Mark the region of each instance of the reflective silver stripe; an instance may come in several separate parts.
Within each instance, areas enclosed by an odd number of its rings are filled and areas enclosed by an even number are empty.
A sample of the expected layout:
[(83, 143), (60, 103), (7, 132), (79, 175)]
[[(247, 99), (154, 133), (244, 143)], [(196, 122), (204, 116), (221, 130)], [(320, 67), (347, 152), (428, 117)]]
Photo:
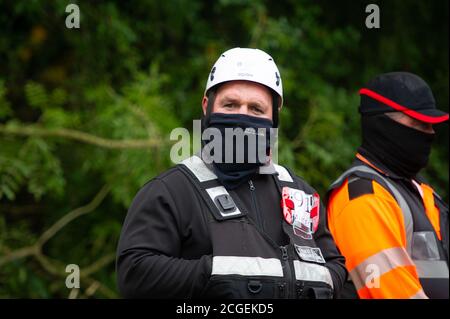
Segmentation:
[(217, 177), (205, 164), (202, 160), (202, 159), (195, 155), (182, 161), (181, 164), (185, 165), (195, 176), (200, 182), (202, 182), (217, 179)]
[(249, 257), (231, 256), (214, 256), (212, 264), (212, 275), (229, 275), (258, 276), (268, 276), (283, 277), (283, 272), (281, 262), (279, 259), (273, 258)]
[(326, 283), (333, 288), (333, 283), (331, 275), (329, 271), (326, 267), (320, 265), (309, 263), (302, 262), (294, 259), (294, 267), (296, 280), (313, 281), (317, 281)]
[[(206, 191), (213, 202), (217, 205), (214, 201), (217, 196), (226, 194), (230, 196), (231, 198), (231, 196), (223, 186), (219, 186), (207, 189), (206, 190)], [(223, 212), (219, 209), (220, 214), (225, 217), (230, 216), (239, 215), (242, 213), (241, 212), (237, 206), (235, 206), (235, 210), (231, 212), (225, 213)]]
[(442, 260), (414, 260), (418, 274), (419, 278), (444, 278), (449, 279), (449, 270), (446, 261)]
[[(202, 182), (217, 179), (217, 175), (212, 171), (208, 168), (201, 158), (195, 155), (182, 161), (181, 164), (185, 165), (195, 176), (200, 182)], [(262, 166), (258, 169), (260, 174), (267, 174), (278, 173), (278, 178), (280, 181), (293, 182), (293, 180), (287, 169), (282, 166), (275, 164), (271, 164), (266, 166)]]
[(384, 182), (395, 197), (396, 201), (400, 207), (403, 214), (404, 223), (406, 236), (407, 251), (410, 256), (412, 252), (413, 222), (412, 215), (411, 211), (405, 199), (395, 187), (385, 178), (374, 169), (370, 167), (362, 165), (358, 165), (351, 168), (342, 174), (330, 187), (331, 188), (343, 182), (343, 180), (353, 172), (364, 172), (369, 173), (375, 175), (384, 181)]
[[(434, 233), (432, 237), (427, 234), (430, 232), (419, 232), (413, 233), (413, 224), (412, 213), (406, 201), (399, 191), (385, 178), (374, 169), (363, 165), (359, 165), (351, 168), (345, 172), (331, 185), (330, 189), (343, 182), (344, 179), (352, 173), (357, 171), (370, 173), (379, 177), (388, 187), (394, 196), (402, 211), (405, 226), (406, 238), (406, 250), (409, 261), (406, 258), (404, 252), (396, 258), (391, 259), (400, 264), (397, 266), (415, 265), (419, 278), (436, 278), (449, 279), (449, 270), (446, 260), (435, 260), (439, 258), (439, 253)], [(367, 259), (350, 272), (350, 274), (357, 289), (365, 285), (365, 267), (372, 262), (368, 260), (386, 252), (383, 251)], [(415, 259), (417, 258), (429, 259), (427, 260)], [(390, 265), (392, 270), (395, 265)], [(415, 257), (412, 261), (410, 256)], [(375, 265), (379, 262), (373, 262)], [(380, 259), (384, 258), (380, 255)]]
[(440, 260), (439, 250), (436, 236), (433, 231), (419, 231), (419, 232), (413, 232), (412, 251), (411, 256), (413, 260)]
[(414, 266), (414, 263), (404, 248), (400, 247), (396, 247), (383, 250), (376, 254), (369, 257), (362, 262), (350, 271), (350, 275), (357, 290), (358, 290), (365, 286), (367, 278), (370, 277), (373, 279), (374, 271), (374, 266), (378, 277), (398, 267), (409, 266)]
[(271, 162), (265, 165), (261, 166), (260, 166), (259, 170), (259, 174), (273, 174), (277, 173), (277, 172), (273, 163)]
[(420, 289), (416, 294), (412, 295), (409, 299), (429, 299), (426, 295), (422, 289)]
[(278, 174), (278, 179), (281, 181), (289, 182), (293, 182), (293, 180), (287, 169), (282, 166), (278, 165), (279, 164), (274, 164), (274, 167), (276, 171)]

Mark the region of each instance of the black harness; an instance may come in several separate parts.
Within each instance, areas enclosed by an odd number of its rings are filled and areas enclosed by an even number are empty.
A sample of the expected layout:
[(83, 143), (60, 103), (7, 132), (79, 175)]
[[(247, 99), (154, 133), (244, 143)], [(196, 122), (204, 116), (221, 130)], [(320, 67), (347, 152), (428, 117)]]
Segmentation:
[[(323, 266), (324, 260), (313, 238), (305, 239), (295, 234), (293, 226), (287, 222), (283, 220), (283, 230), (289, 236), (290, 242), (287, 246), (279, 246), (249, 218), (246, 210), (239, 198), (238, 194), (233, 191), (229, 192), (220, 183), (215, 175), (198, 156), (193, 156), (177, 166), (190, 180), (210, 210), (207, 216), (213, 249), (213, 259), (211, 279), (204, 291), (204, 296), (214, 298), (333, 298), (333, 283), (328, 269)], [(280, 198), (284, 187), (299, 188), (289, 171), (282, 166), (274, 165), (278, 174), (272, 175), (278, 187)]]

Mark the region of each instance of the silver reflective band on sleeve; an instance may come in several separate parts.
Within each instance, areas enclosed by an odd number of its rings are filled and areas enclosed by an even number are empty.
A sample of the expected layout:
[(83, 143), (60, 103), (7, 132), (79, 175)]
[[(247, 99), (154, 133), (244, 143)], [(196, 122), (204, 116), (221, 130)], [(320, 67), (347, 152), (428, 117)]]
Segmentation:
[[(371, 256), (366, 259), (350, 271), (350, 275), (357, 291), (366, 285), (366, 281), (368, 277), (373, 278), (374, 274), (378, 275), (378, 277), (398, 267), (409, 266), (413, 266), (414, 264), (412, 260), (404, 248), (400, 247), (396, 247), (383, 250), (378, 253)], [(374, 271), (372, 265), (376, 267), (376, 274)]]
[(199, 157), (194, 155), (195, 156), (193, 156), (182, 161), (181, 164), (185, 165), (195, 176), (200, 182), (202, 182), (217, 179), (217, 177), (205, 164)]
[(278, 179), (281, 181), (289, 182), (293, 182), (293, 180), (291, 176), (287, 170), (287, 169), (282, 166), (275, 164), (274, 165), (275, 169), (278, 174)]
[(422, 289), (420, 289), (416, 294), (412, 295), (409, 299), (429, 299), (426, 295)]
[(329, 271), (326, 267), (320, 265), (309, 263), (302, 262), (294, 259), (294, 267), (296, 280), (311, 281), (317, 281), (326, 283), (333, 288), (333, 283), (331, 275)]
[(212, 263), (212, 275), (228, 275), (257, 276), (266, 276), (283, 277), (283, 272), (281, 262), (279, 259), (275, 258), (247, 257), (235, 256), (214, 256)]
[(419, 278), (449, 278), (449, 270), (446, 261), (442, 260), (414, 260), (418, 274)]

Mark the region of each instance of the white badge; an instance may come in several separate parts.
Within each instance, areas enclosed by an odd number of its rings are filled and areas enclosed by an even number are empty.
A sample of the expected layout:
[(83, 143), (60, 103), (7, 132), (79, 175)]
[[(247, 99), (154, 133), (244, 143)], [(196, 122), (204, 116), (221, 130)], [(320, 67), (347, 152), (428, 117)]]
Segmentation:
[(321, 248), (315, 248), (306, 246), (302, 246), (294, 245), (297, 253), (302, 260), (307, 261), (321, 263), (325, 263), (325, 261), (320, 249)]

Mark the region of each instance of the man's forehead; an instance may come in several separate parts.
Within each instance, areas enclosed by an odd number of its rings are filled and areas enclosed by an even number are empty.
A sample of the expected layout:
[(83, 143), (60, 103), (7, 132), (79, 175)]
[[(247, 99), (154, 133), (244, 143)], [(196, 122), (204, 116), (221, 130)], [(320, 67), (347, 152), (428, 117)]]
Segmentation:
[(402, 112), (386, 112), (388, 113), (384, 113), (393, 120), (397, 122), (406, 126), (420, 130), (425, 132), (424, 130), (428, 131), (428, 133), (434, 132), (433, 129), (433, 125), (429, 123), (420, 121)]
[(260, 95), (266, 96), (270, 98), (271, 94), (270, 89), (261, 84), (248, 81), (232, 81), (223, 84), (218, 88), (217, 92), (217, 96), (224, 96), (222, 95), (230, 96), (235, 95), (233, 96), (238, 97), (244, 94), (247, 95)]
[(386, 112), (388, 113), (384, 113), (390, 117), (390, 118), (403, 121), (407, 121), (415, 123), (422, 123), (422, 122), (402, 112)]

